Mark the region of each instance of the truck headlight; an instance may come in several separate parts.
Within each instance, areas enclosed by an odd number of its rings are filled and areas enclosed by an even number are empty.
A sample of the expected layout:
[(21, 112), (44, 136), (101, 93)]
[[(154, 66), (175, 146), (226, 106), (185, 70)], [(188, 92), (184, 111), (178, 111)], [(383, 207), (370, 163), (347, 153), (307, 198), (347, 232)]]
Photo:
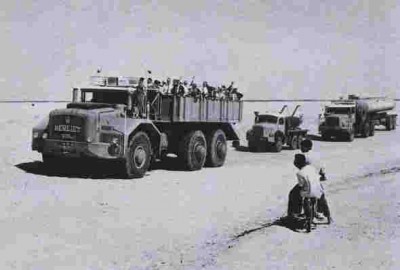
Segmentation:
[(38, 131), (34, 131), (33, 134), (33, 139), (35, 139), (39, 138), (39, 132)]
[(48, 133), (46, 132), (45, 131), (42, 135), (43, 140), (44, 139), (47, 139), (48, 137)]
[(109, 133), (102, 133), (100, 136), (100, 141), (104, 143), (117, 144), (122, 145), (123, 143), (123, 134)]

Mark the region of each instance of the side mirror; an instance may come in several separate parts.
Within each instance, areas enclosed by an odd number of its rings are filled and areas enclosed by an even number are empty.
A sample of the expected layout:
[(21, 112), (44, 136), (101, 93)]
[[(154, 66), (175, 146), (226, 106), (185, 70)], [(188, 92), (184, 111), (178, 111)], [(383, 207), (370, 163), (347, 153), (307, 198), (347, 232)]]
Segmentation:
[(258, 111), (255, 111), (254, 114), (256, 117), (260, 114), (259, 113)]

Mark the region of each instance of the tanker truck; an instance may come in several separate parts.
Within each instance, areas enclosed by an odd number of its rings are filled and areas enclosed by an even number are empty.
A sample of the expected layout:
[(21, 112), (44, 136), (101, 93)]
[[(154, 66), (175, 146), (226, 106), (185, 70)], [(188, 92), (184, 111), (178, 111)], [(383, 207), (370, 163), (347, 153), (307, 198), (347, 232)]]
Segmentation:
[(397, 114), (392, 111), (395, 107), (395, 101), (387, 98), (375, 97), (364, 97), (364, 98), (354, 95), (349, 95), (347, 100), (332, 101), (329, 105), (325, 106), (324, 113), (320, 115), (319, 133), (320, 133), (323, 140), (330, 140), (332, 137), (340, 139), (345, 139), (349, 141), (353, 141), (355, 136), (359, 136), (364, 137), (373, 136), (375, 131), (375, 126), (382, 125), (386, 127), (386, 130), (391, 130), (396, 129), (396, 122)]
[(32, 150), (41, 153), (45, 167), (54, 170), (61, 167), (66, 168), (71, 161), (83, 161), (89, 158), (112, 161), (120, 164), (120, 169), (117, 173), (129, 178), (140, 178), (144, 176), (153, 160), (162, 160), (168, 154), (175, 154), (186, 169), (192, 171), (201, 169), (205, 166), (212, 167), (218, 167), (223, 166), (227, 153), (227, 141), (231, 140), (235, 141), (239, 140), (235, 125), (242, 117), (242, 100), (216, 100), (168, 94), (163, 94), (159, 90), (148, 88), (146, 96), (145, 116), (138, 112), (138, 77), (114, 77), (94, 76), (88, 85), (73, 88), (73, 100), (64, 108), (56, 109), (50, 112), (48, 116), (36, 125), (32, 131)]
[(308, 130), (301, 128), (302, 120), (302, 116), (295, 116), (295, 114), (300, 105), (297, 105), (292, 114), (284, 114), (285, 109), (287, 109), (287, 105), (284, 105), (280, 112), (276, 113), (264, 113), (254, 112), (255, 116), (254, 123), (251, 129), (246, 132), (246, 138), (248, 142), (249, 150), (253, 152), (263, 149), (271, 149), (275, 152), (280, 152), (285, 144), (291, 149), (298, 149), (302, 140), (304, 139), (307, 134)]

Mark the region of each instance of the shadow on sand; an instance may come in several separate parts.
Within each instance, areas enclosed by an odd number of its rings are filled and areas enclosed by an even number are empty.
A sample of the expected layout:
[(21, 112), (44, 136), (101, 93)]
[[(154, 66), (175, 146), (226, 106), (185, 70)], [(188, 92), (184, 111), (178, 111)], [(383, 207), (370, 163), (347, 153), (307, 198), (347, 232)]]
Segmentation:
[[(14, 166), (28, 173), (37, 175), (62, 177), (77, 178), (104, 179), (124, 179), (122, 163), (100, 160), (77, 160), (75, 161), (69, 161), (56, 168), (47, 168), (43, 162), (39, 161), (20, 163)], [(178, 158), (167, 156), (161, 161), (155, 161), (151, 163), (148, 171), (158, 170), (177, 171), (184, 171), (186, 170)]]
[(107, 163), (101, 161), (79, 162), (68, 162), (68, 163), (56, 168), (50, 168), (46, 166), (43, 162), (39, 161), (34, 161), (30, 162), (21, 163), (14, 166), (28, 173), (37, 175), (76, 178), (104, 179), (124, 179), (118, 172), (117, 164), (113, 164)]
[[(274, 226), (278, 226), (286, 228), (294, 232), (302, 233), (306, 233), (305, 224), (305, 218), (303, 217), (297, 217), (299, 218), (288, 216), (283, 216), (271, 222), (265, 223), (255, 228), (243, 231), (243, 232), (234, 236), (235, 241), (236, 240), (242, 237), (252, 233), (255, 232)], [(318, 225), (325, 225), (329, 223), (324, 222), (320, 222), (314, 223), (314, 221), (311, 228), (312, 230), (316, 229), (317, 224)]]

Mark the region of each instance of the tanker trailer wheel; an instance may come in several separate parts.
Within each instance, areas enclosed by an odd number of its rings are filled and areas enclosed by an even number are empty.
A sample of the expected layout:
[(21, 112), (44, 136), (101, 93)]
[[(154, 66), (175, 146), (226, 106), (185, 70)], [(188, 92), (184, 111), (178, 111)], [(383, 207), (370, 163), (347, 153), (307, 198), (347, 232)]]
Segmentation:
[(198, 131), (192, 131), (185, 135), (183, 140), (181, 143), (179, 154), (183, 161), (186, 168), (191, 171), (200, 170), (204, 165), (206, 159), (207, 149), (207, 145), (205, 137), (202, 131), (196, 130)]
[(225, 161), (227, 152), (227, 146), (225, 133), (221, 130), (219, 129), (210, 133), (207, 137), (207, 151), (206, 166), (211, 167), (219, 167), (223, 165)]
[(366, 123), (363, 128), (362, 133), (362, 137), (366, 138), (367, 137), (369, 136), (370, 131), (370, 127), (368, 123)]
[(350, 131), (347, 138), (348, 138), (349, 143), (350, 142), (354, 141), (354, 131)]
[(294, 135), (290, 140), (290, 149), (294, 150), (297, 149), (298, 149), (299, 142), (298, 137)]
[(282, 138), (281, 136), (277, 136), (275, 142), (272, 147), (272, 148), (274, 152), (281, 152), (281, 151), (283, 147), (283, 143)]
[(140, 178), (144, 176), (148, 169), (150, 165), (151, 157), (151, 145), (150, 140), (147, 134), (143, 132), (138, 132), (130, 139), (126, 157), (124, 161), (125, 172), (125, 176), (130, 179), (135, 178)]
[(391, 122), (392, 119), (391, 118), (387, 118), (386, 121), (386, 130), (389, 131), (392, 129), (392, 120)]
[(372, 124), (371, 123), (370, 128), (369, 136), (374, 136), (375, 132), (375, 126), (376, 125)]

